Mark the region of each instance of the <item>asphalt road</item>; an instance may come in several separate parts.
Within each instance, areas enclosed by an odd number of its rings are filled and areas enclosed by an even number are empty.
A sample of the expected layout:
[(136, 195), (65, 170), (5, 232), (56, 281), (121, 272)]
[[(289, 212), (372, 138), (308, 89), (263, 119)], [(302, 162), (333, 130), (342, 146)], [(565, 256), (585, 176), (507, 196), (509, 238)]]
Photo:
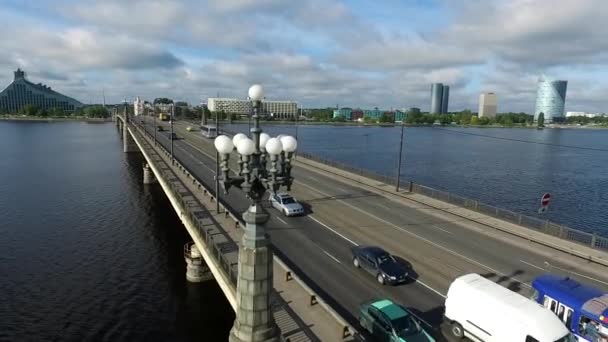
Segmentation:
[[(412, 309), (431, 325), (438, 329), (442, 319), (444, 296), (452, 280), (459, 275), (476, 272), (527, 296), (533, 278), (548, 271), (562, 273), (567, 270), (577, 273), (569, 275), (601, 288), (608, 289), (608, 279), (596, 274), (608, 274), (596, 265), (587, 265), (577, 258), (504, 235), (462, 219), (440, 214), (426, 207), (412, 203), (401, 203), (304, 167), (295, 167), (292, 174), (296, 180), (291, 192), (312, 211), (306, 216), (287, 218), (270, 208), (272, 216), (266, 227), (278, 254), (306, 275), (306, 281), (317, 291), (340, 313), (352, 322), (356, 322), (359, 304), (374, 298), (388, 297)], [(350, 248), (357, 244), (381, 246), (412, 266), (414, 278), (409, 283), (392, 287), (379, 285), (372, 276), (352, 266)], [(180, 138), (174, 141), (175, 157), (206, 185), (214, 187), (215, 155), (211, 140), (202, 137), (198, 131), (186, 132), (187, 123), (176, 121), (173, 128)], [(239, 189), (233, 189), (225, 198), (228, 204), (241, 213), (247, 208), (248, 201)], [(167, 132), (156, 132), (158, 141), (168, 149), (170, 144)], [(150, 119), (146, 128), (153, 136), (155, 128)], [(163, 125), (168, 129), (168, 123), (156, 121), (156, 125)], [(592, 267), (596, 272), (585, 272)]]

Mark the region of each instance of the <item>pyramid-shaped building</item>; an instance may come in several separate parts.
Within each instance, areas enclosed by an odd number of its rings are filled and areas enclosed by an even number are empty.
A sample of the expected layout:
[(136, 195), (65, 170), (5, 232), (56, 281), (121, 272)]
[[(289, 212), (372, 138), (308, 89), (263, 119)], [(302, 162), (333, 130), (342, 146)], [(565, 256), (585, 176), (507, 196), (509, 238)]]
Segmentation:
[(0, 94), (0, 111), (8, 113), (18, 113), (25, 105), (32, 105), (42, 109), (48, 110), (54, 108), (58, 108), (67, 113), (71, 113), (78, 108), (83, 106), (83, 104), (72, 98), (59, 93), (51, 89), (50, 87), (40, 83), (36, 84), (29, 81), (26, 78), (25, 72), (18, 68), (14, 73), (14, 81), (4, 89)]

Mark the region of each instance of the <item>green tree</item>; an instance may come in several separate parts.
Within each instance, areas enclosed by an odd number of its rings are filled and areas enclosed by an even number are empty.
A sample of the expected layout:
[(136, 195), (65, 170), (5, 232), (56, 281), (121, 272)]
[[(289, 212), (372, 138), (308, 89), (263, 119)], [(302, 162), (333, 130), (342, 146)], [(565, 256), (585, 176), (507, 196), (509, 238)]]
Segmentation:
[(110, 116), (109, 112), (106, 108), (101, 105), (95, 105), (87, 107), (84, 110), (84, 115), (90, 118), (106, 118)]
[(379, 118), (379, 122), (382, 123), (394, 123), (394, 116), (390, 115), (387, 113), (383, 113), (381, 117)]
[(487, 117), (480, 117), (482, 118), (478, 118), (478, 124), (481, 125), (488, 125), (490, 123), (490, 119)]
[(540, 113), (539, 113), (537, 121), (537, 127), (544, 127), (544, 113), (542, 112)]
[(440, 123), (443, 125), (449, 125), (452, 121), (452, 116), (448, 114), (441, 114), (439, 118)]
[(345, 122), (346, 120), (346, 119), (343, 115), (339, 115), (337, 116), (332, 118), (331, 121), (334, 122)]
[(368, 116), (364, 116), (363, 118), (363, 122), (366, 123), (374, 123), (375, 121), (372, 117)]
[(20, 113), (28, 116), (36, 116), (38, 113), (38, 109), (36, 106), (29, 104), (21, 108), (21, 109)]
[(470, 119), (470, 124), (473, 125), (478, 125), (479, 123), (479, 118), (476, 116), (471, 116)]

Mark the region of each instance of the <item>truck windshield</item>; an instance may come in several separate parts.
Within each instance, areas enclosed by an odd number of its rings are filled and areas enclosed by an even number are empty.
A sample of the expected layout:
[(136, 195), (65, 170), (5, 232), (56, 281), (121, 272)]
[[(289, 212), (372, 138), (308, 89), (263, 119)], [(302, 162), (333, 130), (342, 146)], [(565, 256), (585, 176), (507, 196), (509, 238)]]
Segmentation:
[(570, 333), (567, 334), (567, 335), (555, 341), (556, 342), (575, 342), (578, 340)]

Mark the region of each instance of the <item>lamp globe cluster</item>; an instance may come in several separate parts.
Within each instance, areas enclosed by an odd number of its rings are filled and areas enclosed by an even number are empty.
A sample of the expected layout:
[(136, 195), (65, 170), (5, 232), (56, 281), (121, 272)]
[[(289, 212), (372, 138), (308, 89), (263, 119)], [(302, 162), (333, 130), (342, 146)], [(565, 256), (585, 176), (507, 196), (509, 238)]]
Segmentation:
[[(236, 147), (238, 153), (247, 156), (252, 155), (255, 151), (255, 142), (242, 133), (238, 133), (231, 139), (225, 135), (220, 135), (215, 138), (214, 144), (217, 151), (221, 154), (230, 154), (234, 149)], [(274, 138), (265, 133), (261, 133), (260, 138), (260, 150), (271, 155), (278, 155), (282, 152), (291, 153), (295, 152), (297, 148), (297, 141), (293, 136), (285, 135), (280, 135)]]

